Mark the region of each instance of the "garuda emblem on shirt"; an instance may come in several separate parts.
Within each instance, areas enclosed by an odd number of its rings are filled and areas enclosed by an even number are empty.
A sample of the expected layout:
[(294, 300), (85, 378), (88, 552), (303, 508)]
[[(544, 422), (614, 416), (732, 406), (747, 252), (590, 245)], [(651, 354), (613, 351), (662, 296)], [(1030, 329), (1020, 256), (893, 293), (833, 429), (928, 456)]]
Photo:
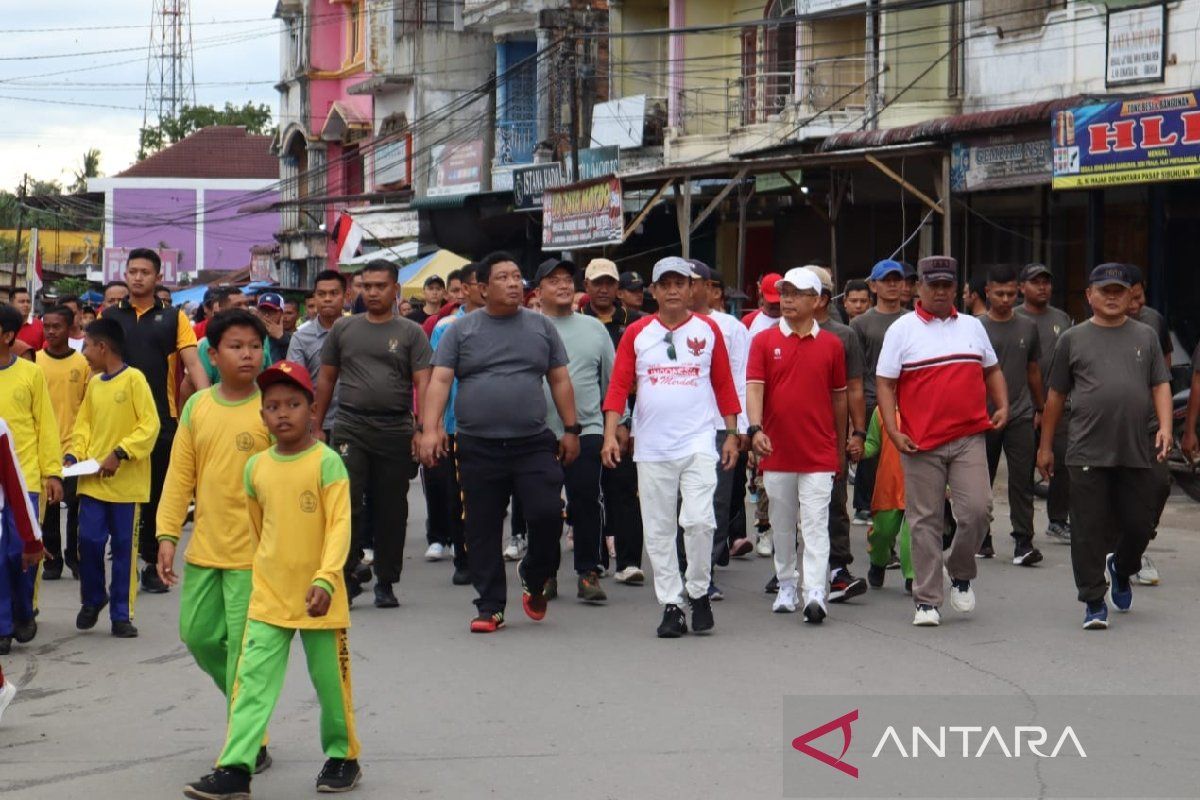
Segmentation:
[(698, 357), (704, 353), (707, 344), (707, 340), (702, 338), (694, 339), (689, 337), (686, 341), (689, 350), (693, 356)]

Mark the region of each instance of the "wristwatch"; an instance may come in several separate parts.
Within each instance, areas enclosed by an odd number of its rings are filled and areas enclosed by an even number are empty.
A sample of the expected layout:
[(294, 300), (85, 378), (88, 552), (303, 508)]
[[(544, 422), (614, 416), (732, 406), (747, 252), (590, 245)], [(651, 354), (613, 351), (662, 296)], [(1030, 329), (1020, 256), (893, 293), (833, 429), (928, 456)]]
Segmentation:
[(120, 462), (121, 461), (129, 460), (129, 456), (127, 452), (121, 447), (116, 447), (113, 452)]
[(581, 424), (577, 423), (573, 425), (564, 426), (564, 433), (567, 434), (579, 435), (582, 433), (583, 427)]
[(737, 436), (738, 434), (737, 429), (724, 429), (722, 432), (727, 436)]
[(761, 425), (750, 425), (747, 430), (747, 435), (752, 437), (763, 430)]
[(857, 437), (864, 440), (867, 438), (866, 432), (859, 430), (855, 430), (851, 432), (851, 437)]

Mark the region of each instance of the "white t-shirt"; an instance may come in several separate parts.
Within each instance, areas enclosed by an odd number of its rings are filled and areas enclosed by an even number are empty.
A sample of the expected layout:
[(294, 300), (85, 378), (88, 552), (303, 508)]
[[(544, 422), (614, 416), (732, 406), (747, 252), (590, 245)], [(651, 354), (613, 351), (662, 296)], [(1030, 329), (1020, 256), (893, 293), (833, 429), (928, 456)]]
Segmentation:
[(82, 352), (85, 344), (85, 337), (76, 338), (70, 337), (68, 339), (69, 347), (76, 352)]
[[(737, 428), (740, 433), (745, 433), (749, 424), (746, 415), (746, 374), (751, 338), (749, 330), (735, 316), (719, 311), (711, 311), (708, 316), (720, 328), (728, 354), (740, 405), (742, 410), (738, 415)], [(724, 421), (718, 417), (714, 422), (714, 428), (718, 430), (724, 429)]]
[(612, 377), (603, 406), (605, 412), (624, 413), (628, 397), (636, 386), (636, 401), (633, 418), (634, 460), (652, 462), (670, 461), (701, 453), (716, 454), (713, 419), (727, 415), (737, 415), (741, 409), (724, 337), (716, 322), (705, 316), (690, 315), (674, 329), (667, 328), (656, 315), (642, 318), (628, 327), (617, 350)]

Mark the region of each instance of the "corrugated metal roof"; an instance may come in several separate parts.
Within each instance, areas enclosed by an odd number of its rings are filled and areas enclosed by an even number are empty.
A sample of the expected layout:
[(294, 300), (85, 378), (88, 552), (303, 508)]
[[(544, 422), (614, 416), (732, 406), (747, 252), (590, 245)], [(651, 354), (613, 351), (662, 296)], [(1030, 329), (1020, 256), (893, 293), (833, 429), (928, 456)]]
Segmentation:
[(846, 149), (892, 145), (922, 141), (932, 141), (966, 133), (992, 131), (1002, 128), (1045, 122), (1048, 136), (1051, 117), (1057, 111), (1090, 103), (1098, 98), (1088, 95), (1075, 95), (1070, 97), (999, 109), (941, 117), (906, 126), (866, 131), (858, 131), (835, 134), (825, 139), (817, 152), (826, 152)]

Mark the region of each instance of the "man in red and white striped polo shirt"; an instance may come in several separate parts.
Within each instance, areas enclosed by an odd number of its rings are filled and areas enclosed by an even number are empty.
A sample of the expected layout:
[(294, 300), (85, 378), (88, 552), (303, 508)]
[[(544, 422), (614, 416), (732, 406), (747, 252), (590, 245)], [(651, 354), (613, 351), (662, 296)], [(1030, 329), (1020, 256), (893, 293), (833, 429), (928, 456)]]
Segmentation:
[[(657, 315), (642, 318), (628, 327), (618, 347), (609, 388), (604, 402), (605, 428), (602, 461), (611, 469), (622, 459), (615, 431), (634, 389), (637, 395), (632, 428), (645, 547), (651, 563), (657, 599), (665, 609), (658, 636), (675, 639), (688, 631), (683, 606), (686, 600), (692, 608), (692, 627), (697, 634), (710, 631), (714, 623), (707, 591), (711, 580), (711, 552), (716, 521), (713, 506), (718, 455), (713, 436), (715, 420), (722, 419), (726, 435), (719, 454), (722, 468), (731, 469), (739, 458), (735, 416), (741, 411), (728, 353), (719, 327), (710, 318), (689, 312), (693, 268), (684, 258), (667, 257), (654, 264), (652, 290), (660, 308)], [(676, 546), (677, 525), (683, 528), (687, 562), (686, 585), (681, 577)]]
[[(1008, 392), (991, 343), (979, 319), (956, 312), (957, 262), (949, 256), (929, 256), (918, 263), (918, 301), (913, 312), (898, 319), (886, 332), (876, 372), (878, 405), (885, 430), (901, 452), (905, 481), (906, 512), (911, 531), (914, 575), (913, 596), (917, 608), (913, 625), (938, 626), (944, 589), (942, 571), (942, 535), (945, 488), (949, 484), (951, 504), (958, 527), (945, 564), (951, 580), (951, 605), (960, 612), (971, 612), (976, 602), (970, 582), (976, 575), (975, 554), (989, 526), (990, 487), (986, 459), (985, 432), (1002, 429), (1008, 420)], [(902, 416), (902, 429), (895, 424), (897, 406)], [(989, 418), (987, 403), (989, 395), (995, 410)]]

